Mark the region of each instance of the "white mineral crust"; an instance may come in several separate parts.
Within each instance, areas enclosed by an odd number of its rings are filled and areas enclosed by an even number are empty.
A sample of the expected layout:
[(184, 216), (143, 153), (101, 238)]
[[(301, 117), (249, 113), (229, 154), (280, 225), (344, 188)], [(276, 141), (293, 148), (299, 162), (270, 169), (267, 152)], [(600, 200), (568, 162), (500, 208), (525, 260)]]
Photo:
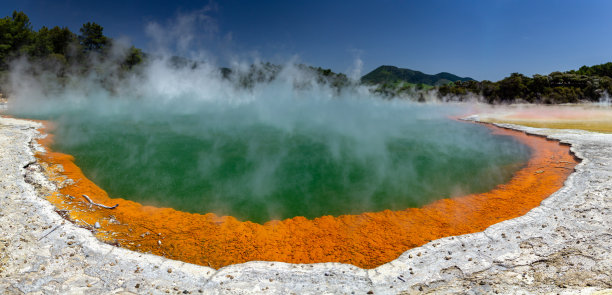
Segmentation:
[(549, 137), (571, 145), (571, 149), (581, 161), (562, 188), (524, 216), (493, 225), (483, 232), (439, 239), (408, 251), (392, 262), (370, 270), (340, 263), (294, 264), (275, 262), (253, 262), (228, 266), (218, 270), (118, 248), (98, 241), (89, 231), (78, 227), (59, 216), (41, 194), (57, 189), (44, 176), (33, 155), (38, 148), (33, 139), (41, 135), (35, 130), (40, 123), (0, 117), (0, 293), (5, 294), (150, 294), (182, 293), (203, 294), (376, 294), (449, 293), (488, 294), (497, 292), (506, 294), (527, 293), (610, 293), (612, 285), (612, 135), (576, 130), (539, 129), (510, 125), (501, 126)]

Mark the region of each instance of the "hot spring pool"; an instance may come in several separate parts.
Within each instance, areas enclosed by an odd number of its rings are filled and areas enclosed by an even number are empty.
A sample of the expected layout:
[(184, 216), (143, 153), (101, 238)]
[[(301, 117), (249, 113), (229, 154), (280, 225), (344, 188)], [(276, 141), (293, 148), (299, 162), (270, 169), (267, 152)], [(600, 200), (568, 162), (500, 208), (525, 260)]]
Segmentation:
[(530, 149), (509, 136), (494, 135), (484, 126), (452, 120), (447, 116), (464, 111), (449, 107), (359, 98), (314, 98), (258, 99), (237, 102), (213, 100), (182, 105), (150, 104), (136, 108), (132, 102), (108, 102), (96, 108), (80, 108), (46, 115), (56, 123), (54, 150), (73, 155), (86, 176), (108, 192), (111, 197), (119, 197), (158, 207), (171, 207), (182, 211), (234, 216), (240, 220), (261, 223), (274, 219), (283, 219), (299, 216), (311, 218), (327, 215), (355, 214), (422, 206), (437, 199), (487, 191), (508, 179), (529, 160)]

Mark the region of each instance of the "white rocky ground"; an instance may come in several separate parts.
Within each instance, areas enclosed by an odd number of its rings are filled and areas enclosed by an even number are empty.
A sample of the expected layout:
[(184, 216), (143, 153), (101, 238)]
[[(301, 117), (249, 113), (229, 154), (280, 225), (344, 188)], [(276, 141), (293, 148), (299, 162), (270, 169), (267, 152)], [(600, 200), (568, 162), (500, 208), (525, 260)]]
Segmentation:
[(550, 137), (572, 145), (572, 150), (582, 161), (560, 190), (524, 216), (497, 224), (480, 233), (444, 238), (406, 252), (396, 260), (372, 270), (364, 270), (353, 266), (336, 263), (301, 265), (273, 262), (253, 262), (230, 266), (217, 270), (130, 251), (101, 243), (88, 231), (66, 221), (55, 212), (53, 206), (39, 196), (42, 192), (55, 189), (43, 177), (33, 155), (36, 146), (32, 141), (38, 134), (35, 129), (39, 124), (28, 121), (0, 118), (0, 294), (109, 294), (119, 293), (246, 294), (275, 293), (321, 294), (328, 293), (365, 294), (428, 293), (535, 293), (612, 293), (612, 134), (600, 134), (575, 130), (538, 129), (506, 125), (511, 128)]

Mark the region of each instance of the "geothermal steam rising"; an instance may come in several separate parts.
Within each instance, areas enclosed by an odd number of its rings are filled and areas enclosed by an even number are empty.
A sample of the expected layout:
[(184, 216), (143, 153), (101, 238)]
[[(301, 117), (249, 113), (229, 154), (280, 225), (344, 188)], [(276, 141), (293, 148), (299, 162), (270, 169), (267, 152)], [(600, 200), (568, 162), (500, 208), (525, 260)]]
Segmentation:
[(299, 215), (311, 217), (404, 208), (422, 205), (432, 199), (488, 189), (509, 178), (527, 157), (527, 148), (507, 138), (492, 138), (484, 127), (453, 122), (444, 118), (459, 111), (449, 107), (413, 104), (405, 101), (386, 101), (371, 96), (366, 89), (356, 86), (339, 90), (319, 82), (312, 72), (287, 64), (270, 83), (256, 83), (251, 87), (239, 87), (238, 78), (249, 73), (235, 73), (232, 79), (224, 79), (215, 66), (200, 63), (196, 68), (171, 66), (167, 59), (159, 58), (151, 61), (137, 73), (126, 79), (112, 81), (110, 89), (103, 78), (94, 75), (82, 78), (72, 77), (65, 88), (50, 90), (44, 75), (36, 78), (14, 72), (16, 85), (11, 107), (18, 114), (54, 119), (58, 125), (56, 136), (58, 149), (75, 155), (84, 172), (113, 196), (195, 212), (213, 212), (261, 222), (274, 218), (285, 218)]

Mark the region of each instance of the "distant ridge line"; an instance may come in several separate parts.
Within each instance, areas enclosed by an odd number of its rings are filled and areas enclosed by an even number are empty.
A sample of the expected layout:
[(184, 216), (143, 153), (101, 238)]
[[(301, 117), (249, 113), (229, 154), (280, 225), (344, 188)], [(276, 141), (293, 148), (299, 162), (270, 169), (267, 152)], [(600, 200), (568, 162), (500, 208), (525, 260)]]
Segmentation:
[(416, 84), (425, 84), (434, 86), (447, 84), (452, 82), (461, 81), (472, 81), (475, 79), (468, 77), (461, 77), (447, 72), (443, 72), (433, 75), (426, 74), (420, 71), (417, 71), (405, 68), (399, 68), (395, 66), (383, 65), (361, 77), (361, 82), (365, 84), (380, 84), (385, 83), (406, 82)]

